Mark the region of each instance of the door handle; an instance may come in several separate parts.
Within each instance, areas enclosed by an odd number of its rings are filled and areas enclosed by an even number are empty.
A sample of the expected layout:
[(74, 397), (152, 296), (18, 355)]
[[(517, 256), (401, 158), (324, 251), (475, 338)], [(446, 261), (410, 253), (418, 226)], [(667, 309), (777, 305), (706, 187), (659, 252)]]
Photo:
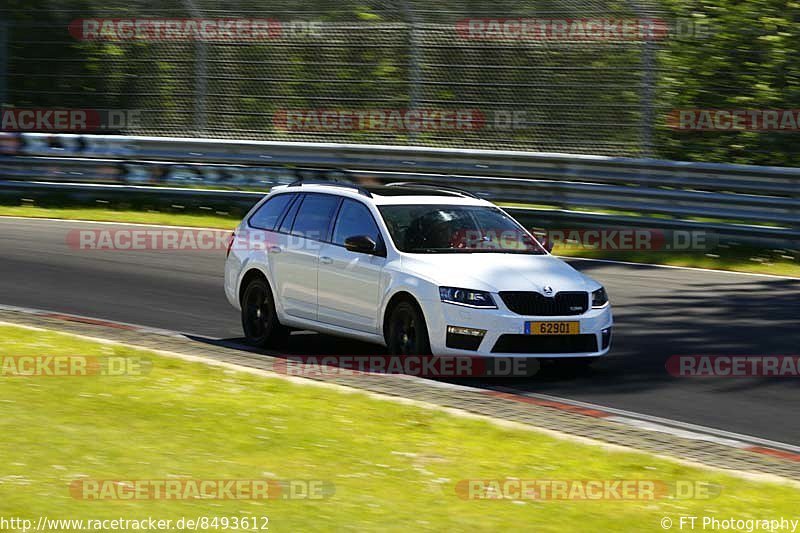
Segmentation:
[(323, 256), (321, 257), (320, 258), (320, 263), (323, 264), (331, 264), (333, 263), (333, 259), (331, 257)]
[(274, 253), (280, 253), (282, 250), (282, 248), (278, 246), (270, 246), (269, 248), (269, 252)]

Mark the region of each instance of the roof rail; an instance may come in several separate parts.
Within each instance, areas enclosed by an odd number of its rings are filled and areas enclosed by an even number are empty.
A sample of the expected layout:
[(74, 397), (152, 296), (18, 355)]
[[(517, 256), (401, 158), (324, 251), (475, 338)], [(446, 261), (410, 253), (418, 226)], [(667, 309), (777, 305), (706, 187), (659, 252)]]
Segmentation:
[(458, 194), (464, 197), (468, 197), (477, 199), (481, 199), (479, 196), (469, 191), (462, 189), (446, 186), (441, 186), (427, 183), (409, 182), (394, 182), (385, 185), (388, 187), (400, 187), (417, 188), (437, 190), (443, 192), (449, 192)]
[(355, 183), (318, 180), (308, 180), (298, 179), (287, 186), (292, 187), (301, 186), (305, 184), (310, 185), (318, 185), (347, 188), (356, 190), (361, 194), (369, 198), (373, 197), (371, 193), (365, 188)]

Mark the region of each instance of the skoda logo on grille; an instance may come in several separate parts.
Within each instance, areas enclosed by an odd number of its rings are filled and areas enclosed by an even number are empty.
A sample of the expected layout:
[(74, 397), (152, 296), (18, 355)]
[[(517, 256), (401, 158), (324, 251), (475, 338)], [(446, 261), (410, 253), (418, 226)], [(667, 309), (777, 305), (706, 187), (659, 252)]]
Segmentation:
[(552, 296), (553, 294), (553, 288), (550, 286), (546, 286), (543, 288), (543, 292), (545, 296)]

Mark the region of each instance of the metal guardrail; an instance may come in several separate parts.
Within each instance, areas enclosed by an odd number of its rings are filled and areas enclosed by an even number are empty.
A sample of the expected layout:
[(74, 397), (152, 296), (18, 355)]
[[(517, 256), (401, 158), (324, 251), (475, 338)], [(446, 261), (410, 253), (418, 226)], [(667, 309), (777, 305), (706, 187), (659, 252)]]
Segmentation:
[[(424, 181), (465, 188), (495, 202), (507, 204), (516, 216), (535, 222), (544, 220), (564, 226), (569, 224), (706, 230), (742, 240), (767, 240), (796, 246), (800, 240), (800, 168), (731, 165), (546, 153), (318, 143), (300, 143), (179, 138), (33, 134), (0, 134), (0, 191), (11, 188), (52, 189), (115, 194), (137, 192), (227, 198), (235, 202), (254, 203), (254, 195), (225, 189), (264, 191), (277, 184), (290, 182), (302, 174), (367, 183), (395, 181)], [(215, 189), (182, 193), (174, 190), (181, 187)]]

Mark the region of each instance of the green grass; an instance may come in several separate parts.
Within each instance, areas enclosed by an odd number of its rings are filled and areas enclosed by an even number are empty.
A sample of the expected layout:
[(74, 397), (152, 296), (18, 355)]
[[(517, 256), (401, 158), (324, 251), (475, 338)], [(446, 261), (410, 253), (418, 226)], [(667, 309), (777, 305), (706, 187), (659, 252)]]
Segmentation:
[[(628, 261), (652, 264), (659, 264), (800, 277), (800, 251), (774, 251), (742, 246), (726, 248), (716, 248), (709, 251), (714, 257), (698, 252), (670, 252), (605, 251), (564, 247), (557, 247), (553, 252), (558, 255)], [(235, 227), (242, 217), (217, 214), (213, 212), (183, 212), (173, 209), (159, 211), (123, 210), (105, 208), (71, 207), (48, 208), (35, 206), (0, 206), (0, 216), (11, 216), (136, 223), (231, 229)]]
[[(705, 252), (699, 251), (686, 252), (674, 251), (628, 251), (598, 250), (587, 248), (581, 248), (575, 245), (561, 246), (557, 245), (553, 252), (557, 255), (636, 262), (640, 263), (690, 267), (800, 277), (800, 250), (775, 250), (739, 245), (733, 245), (714, 247)], [(640, 213), (619, 210), (575, 208), (570, 207), (575, 211), (587, 211), (608, 214), (631, 216), (639, 216)], [(517, 203), (501, 203), (505, 207), (523, 207), (554, 210), (554, 206)], [(698, 222), (721, 223), (741, 221), (695, 217), (685, 217)], [(665, 215), (648, 214), (652, 218), (671, 218)]]
[(190, 213), (184, 213), (173, 210), (156, 211), (152, 210), (122, 210), (103, 208), (81, 207), (62, 207), (56, 208), (32, 206), (14, 206), (0, 205), (0, 216), (10, 216), (40, 218), (56, 218), (70, 220), (82, 220), (116, 222), (179, 226), (213, 228), (233, 229), (242, 218), (208, 212), (198, 211)]
[[(411, 530), (458, 531), (474, 530), (583, 531), (660, 531), (660, 518), (684, 515), (753, 518), (795, 517), (800, 491), (788, 485), (752, 481), (677, 464), (641, 453), (621, 452), (558, 439), (531, 431), (505, 428), (483, 421), (370, 397), (360, 392), (349, 393), (167, 358), (116, 346), (86, 342), (61, 334), (0, 326), (0, 355), (93, 355), (146, 356), (152, 360), (152, 372), (143, 376), (105, 377), (0, 377), (1, 435), (0, 516), (67, 518), (177, 518), (203, 516), (269, 516), (271, 531), (348, 530), (404, 531)], [(335, 484), (335, 496), (322, 500), (88, 501), (73, 499), (67, 490), (70, 482), (81, 477), (93, 479), (316, 479)], [(722, 493), (715, 499), (662, 499), (646, 501), (479, 501), (458, 499), (454, 488), (460, 479), (526, 478), (531, 479), (599, 480), (609, 479), (692, 480), (720, 484)]]
[(563, 256), (626, 261), (649, 264), (658, 264), (753, 273), (800, 277), (800, 255), (798, 251), (760, 249), (746, 246), (733, 246), (726, 248), (717, 248), (704, 253), (700, 252), (650, 251), (617, 251), (582, 249), (575, 246), (556, 246), (552, 252), (556, 255)]

